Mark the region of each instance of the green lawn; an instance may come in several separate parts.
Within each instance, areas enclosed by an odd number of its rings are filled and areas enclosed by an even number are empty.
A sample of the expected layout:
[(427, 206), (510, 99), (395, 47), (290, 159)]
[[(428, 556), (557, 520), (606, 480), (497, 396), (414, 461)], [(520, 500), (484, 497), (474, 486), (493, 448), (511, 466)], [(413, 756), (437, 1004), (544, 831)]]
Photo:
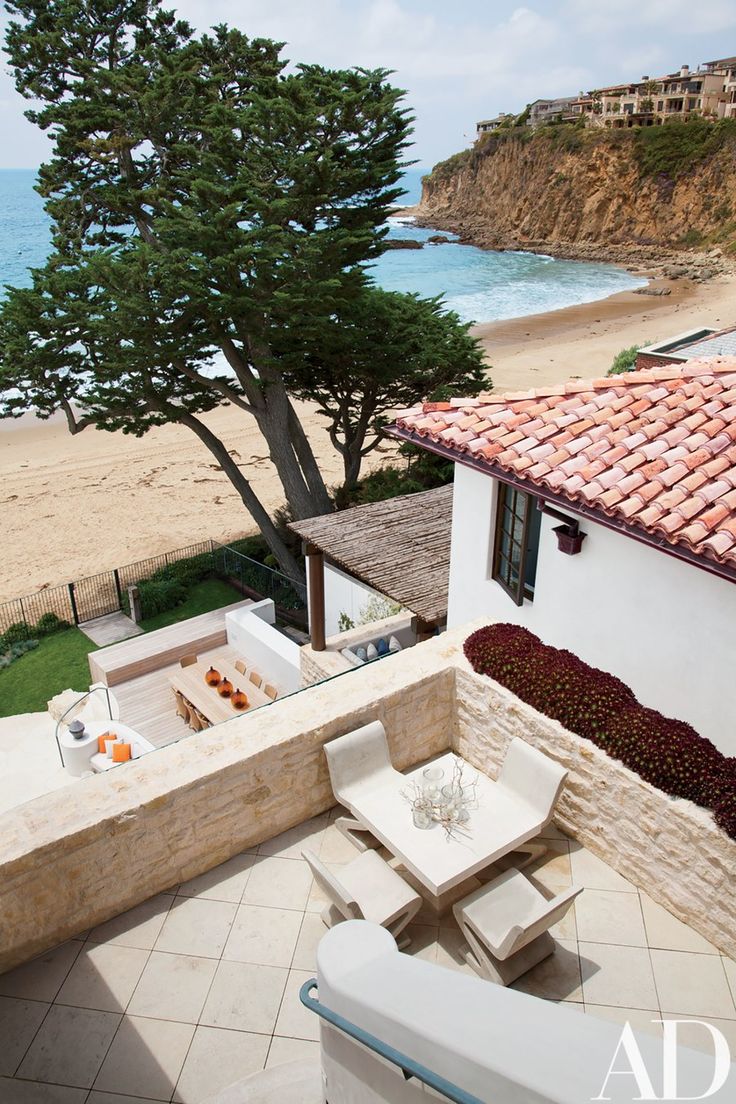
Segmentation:
[(0, 671), (0, 716), (10, 716), (21, 713), (44, 711), (47, 703), (54, 695), (68, 688), (85, 689), (90, 685), (90, 675), (87, 656), (90, 651), (96, 650), (96, 646), (78, 629), (71, 628), (40, 640), (38, 648), (25, 654), (9, 667)]
[[(90, 676), (87, 655), (97, 647), (78, 629), (72, 628), (40, 640), (38, 648), (25, 654), (8, 668), (0, 670), (0, 717), (29, 712), (44, 711), (49, 699), (66, 688), (81, 690), (90, 686)], [(243, 596), (228, 584), (216, 579), (208, 579), (194, 586), (187, 600), (179, 606), (142, 622), (141, 627), (148, 632), (242, 600)]]
[(186, 601), (173, 609), (143, 620), (140, 624), (144, 631), (149, 632), (239, 601), (244, 600), (244, 596), (228, 584), (218, 579), (213, 578), (204, 580), (193, 587)]

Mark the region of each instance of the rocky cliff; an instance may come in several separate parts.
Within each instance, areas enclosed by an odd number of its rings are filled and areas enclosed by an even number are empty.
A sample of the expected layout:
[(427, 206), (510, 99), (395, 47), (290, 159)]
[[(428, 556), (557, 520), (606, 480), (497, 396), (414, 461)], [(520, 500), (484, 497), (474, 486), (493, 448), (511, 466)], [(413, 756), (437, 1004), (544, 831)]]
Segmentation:
[(535, 248), (566, 256), (611, 259), (647, 265), (687, 249), (707, 250), (718, 268), (717, 258), (736, 254), (736, 119), (713, 123), (674, 123), (654, 128), (610, 131), (583, 129), (578, 125), (549, 126), (530, 133), (527, 127), (487, 136), (484, 141), (436, 166), (424, 180), (419, 220), (438, 228), (455, 230), (466, 240), (491, 248)]

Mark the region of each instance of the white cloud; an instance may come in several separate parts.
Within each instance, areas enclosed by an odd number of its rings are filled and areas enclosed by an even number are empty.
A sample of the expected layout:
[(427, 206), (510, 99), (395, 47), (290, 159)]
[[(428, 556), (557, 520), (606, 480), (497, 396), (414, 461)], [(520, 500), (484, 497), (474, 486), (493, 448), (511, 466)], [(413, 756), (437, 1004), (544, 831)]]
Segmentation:
[[(221, 21), (236, 26), (252, 37), (263, 36), (286, 42), (283, 56), (295, 63), (303, 61), (342, 67), (355, 65), (395, 69), (394, 82), (408, 91), (407, 104), (416, 112), (416, 155), (425, 166), (452, 153), (474, 136), (475, 120), (503, 110), (521, 110), (527, 102), (539, 97), (571, 94), (595, 86), (673, 70), (686, 61), (693, 65), (710, 58), (736, 53), (736, 6), (732, 0), (710, 0), (693, 14), (693, 0), (621, 0), (602, 4), (587, 0), (458, 0), (279, 0), (166, 0), (201, 31)], [(0, 75), (0, 96), (12, 104), (3, 114), (5, 143), (0, 144), (0, 159), (6, 164), (31, 164), (38, 161), (47, 141), (21, 118), (23, 104), (13, 91), (11, 79)]]

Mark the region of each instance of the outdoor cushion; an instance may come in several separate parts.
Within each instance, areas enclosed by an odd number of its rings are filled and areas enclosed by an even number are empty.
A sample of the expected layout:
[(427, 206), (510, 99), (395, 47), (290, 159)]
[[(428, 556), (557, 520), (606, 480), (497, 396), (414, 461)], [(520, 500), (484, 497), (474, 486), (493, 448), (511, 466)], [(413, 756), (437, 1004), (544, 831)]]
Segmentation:
[(377, 642), (376, 646), (377, 650), (379, 656), (383, 656), (389, 653), (389, 646), (386, 638), (380, 638)]
[(376, 659), (378, 656), (378, 652), (375, 645), (373, 643), (369, 643), (367, 647), (367, 659), (370, 660)]
[(396, 637), (392, 635), (389, 639), (388, 647), (390, 652), (394, 653), (398, 652), (402, 650), (402, 646)]
[(131, 745), (128, 743), (120, 741), (113, 745), (112, 752), (112, 756), (113, 762), (119, 763), (127, 761), (131, 759)]

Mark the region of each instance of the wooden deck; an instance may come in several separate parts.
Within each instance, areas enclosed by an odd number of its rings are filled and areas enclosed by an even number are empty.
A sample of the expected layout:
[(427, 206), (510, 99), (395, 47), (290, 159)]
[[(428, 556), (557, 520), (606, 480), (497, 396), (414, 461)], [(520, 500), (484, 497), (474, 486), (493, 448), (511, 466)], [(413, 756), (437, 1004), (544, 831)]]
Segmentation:
[(126, 682), (151, 673), (156, 673), (166, 666), (177, 663), (180, 658), (188, 653), (202, 653), (227, 643), (225, 617), (227, 612), (252, 605), (252, 601), (248, 599), (118, 643), (88, 654), (92, 682), (102, 682), (109, 686), (119, 687)]
[[(176, 712), (174, 695), (169, 680), (172, 674), (181, 668), (177, 662), (118, 684), (114, 687), (114, 694), (120, 706), (120, 720), (135, 730), (159, 748), (192, 734), (186, 723)], [(200, 660), (215, 666), (218, 656), (232, 663), (241, 656), (232, 648), (225, 643), (211, 650), (199, 653)]]

